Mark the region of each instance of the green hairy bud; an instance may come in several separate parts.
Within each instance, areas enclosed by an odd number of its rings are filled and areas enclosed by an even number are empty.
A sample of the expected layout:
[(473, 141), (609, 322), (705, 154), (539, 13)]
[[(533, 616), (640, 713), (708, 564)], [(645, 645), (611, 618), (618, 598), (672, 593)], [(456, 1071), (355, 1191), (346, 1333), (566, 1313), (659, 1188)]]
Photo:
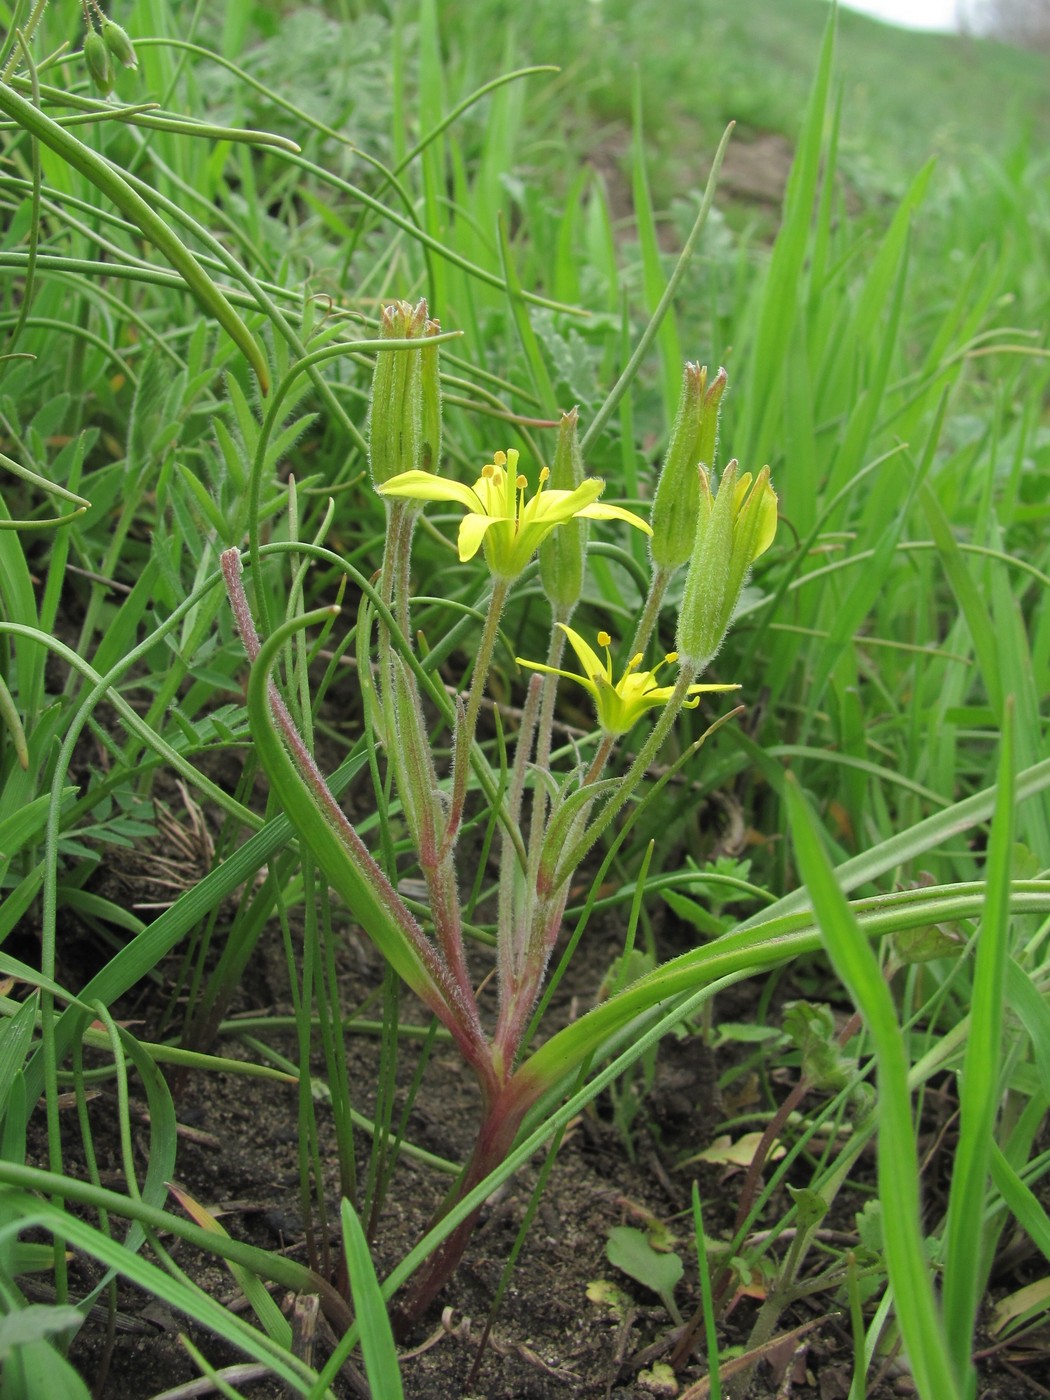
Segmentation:
[(700, 672), (716, 654), (731, 623), (743, 587), (752, 564), (772, 543), (777, 527), (777, 497), (769, 481), (769, 468), (764, 466), (754, 480), (750, 472), (739, 475), (735, 459), (727, 465), (716, 494), (712, 494), (707, 472), (699, 467), (700, 507), (694, 552), (686, 578), (679, 618), (677, 648), (684, 666)]
[[(540, 546), (539, 557), (541, 584), (557, 617), (568, 618), (581, 596), (583, 589), (588, 527), (583, 519), (572, 519), (548, 536)], [(562, 415), (550, 478), (550, 488), (572, 491), (584, 481), (585, 471), (577, 432), (578, 411), (575, 407)]]
[(106, 19), (101, 25), (101, 37), (108, 51), (123, 67), (133, 69), (137, 67), (137, 56), (130, 38), (124, 29), (112, 20)]
[[(377, 353), (372, 386), (369, 426), (369, 464), (373, 485), (378, 488), (398, 474), (420, 468), (424, 457), (423, 354), (412, 351), (381, 351)], [(383, 308), (380, 323), (380, 338), (386, 340), (417, 340), (424, 336), (427, 323), (427, 304), (422, 300), (414, 307), (403, 301)]]
[(92, 30), (85, 37), (83, 48), (84, 58), (92, 81), (97, 90), (104, 95), (110, 94), (114, 87), (114, 73), (109, 51), (101, 35)]
[(700, 509), (700, 496), (697, 465), (712, 468), (716, 444), (719, 407), (727, 381), (726, 371), (721, 368), (709, 387), (707, 380), (707, 367), (688, 361), (684, 368), (681, 394), (654, 500), (651, 520), (653, 531), (649, 553), (655, 566), (670, 573), (681, 567), (692, 556)]

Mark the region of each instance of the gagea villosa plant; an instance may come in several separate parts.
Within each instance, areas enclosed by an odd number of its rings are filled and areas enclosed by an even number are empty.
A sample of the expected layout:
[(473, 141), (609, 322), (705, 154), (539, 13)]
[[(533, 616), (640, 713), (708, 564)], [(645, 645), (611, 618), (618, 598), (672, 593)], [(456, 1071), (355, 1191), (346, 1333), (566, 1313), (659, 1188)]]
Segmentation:
[[(670, 999), (698, 986), (695, 971), (669, 963), (545, 1040), (532, 1026), (551, 954), (560, 934), (573, 877), (633, 798), (679, 714), (707, 692), (736, 692), (740, 686), (705, 684), (700, 678), (726, 631), (752, 563), (771, 545), (778, 505), (765, 468), (753, 479), (730, 462), (716, 491), (711, 460), (724, 371), (707, 387), (705, 371), (688, 364), (651, 526), (640, 515), (603, 499), (605, 484), (583, 469), (574, 410), (560, 422), (551, 467), (526, 461), (515, 447), (494, 451), (469, 483), (442, 474), (436, 327), (421, 306), (400, 304), (383, 313), (370, 416), (371, 482), (386, 506), (385, 548), (377, 584), (359, 578), (364, 596), (357, 621), (357, 656), (365, 701), (411, 850), (411, 873), (427, 884), (426, 918), (417, 918), (395, 888), (402, 871), (383, 870), (333, 796), (270, 677), (278, 654), (294, 631), (331, 616), (331, 609), (289, 621), (260, 642), (241, 579), (242, 557), (236, 549), (222, 556), (226, 583), (252, 667), (248, 703), (259, 758), (302, 843), (382, 955), (449, 1033), (481, 1092), (475, 1149), (442, 1207), (449, 1212), (506, 1159), (530, 1111), (553, 1100), (577, 1073)], [(412, 644), (411, 560), (415, 526), (429, 501), (462, 510), (455, 546), (460, 568), (488, 570), (487, 599), (466, 693), (449, 702)], [(502, 773), (491, 764), (479, 736), (479, 719), (504, 608), (536, 556), (552, 619), (546, 659), (518, 658), (531, 674), (511, 755)], [(652, 591), (624, 664), (614, 665), (610, 632), (596, 632), (596, 647), (569, 623), (585, 582), (589, 530), (641, 530), (651, 539)], [(475, 804), (487, 804), (495, 817), (496, 997), (480, 1002), (477, 984), (491, 969), (470, 962), (464, 928), (461, 839)], [(582, 746), (567, 773), (552, 763), (555, 696), (564, 679), (590, 694), (597, 722), (591, 749)], [(462, 1219), (414, 1277), (397, 1313), (402, 1327), (418, 1317), (454, 1271), (470, 1238), (477, 1210)], [(677, 625), (678, 651), (650, 658), (648, 651), (668, 581), (679, 568), (687, 569)], [(618, 773), (612, 767), (618, 743), (641, 721), (653, 727), (632, 760)], [(431, 739), (435, 705), (449, 722), (449, 762), (438, 762)], [(576, 657), (571, 669), (562, 666), (566, 641)]]

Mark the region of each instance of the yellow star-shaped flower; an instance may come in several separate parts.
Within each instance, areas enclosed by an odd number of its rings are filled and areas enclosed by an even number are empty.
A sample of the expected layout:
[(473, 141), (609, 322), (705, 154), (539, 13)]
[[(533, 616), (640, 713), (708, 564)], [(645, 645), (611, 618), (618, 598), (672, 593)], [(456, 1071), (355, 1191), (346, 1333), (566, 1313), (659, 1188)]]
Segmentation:
[[(656, 679), (661, 665), (677, 662), (677, 653), (668, 653), (662, 662), (650, 670), (639, 670), (643, 657), (640, 652), (630, 660), (619, 681), (613, 681), (609, 633), (598, 632), (597, 642), (605, 651), (604, 662), (581, 636), (568, 626), (559, 623), (577, 656), (585, 674), (581, 675), (516, 657), (520, 665), (565, 677), (584, 687), (593, 698), (601, 728), (609, 735), (625, 735), (646, 711), (666, 703), (674, 693), (674, 686), (661, 686)], [(739, 689), (735, 684), (691, 684), (685, 706), (693, 709), (699, 702), (699, 693)]]
[(624, 508), (597, 503), (605, 484), (600, 478), (587, 478), (573, 490), (544, 489), (550, 471), (542, 469), (537, 491), (527, 498), (528, 479), (517, 471), (519, 453), (511, 448), (507, 453), (497, 452), (472, 487), (420, 470), (405, 471), (378, 487), (380, 494), (426, 501), (455, 501), (468, 510), (459, 527), (458, 550), (461, 562), (473, 558), (482, 546), (492, 574), (510, 580), (521, 573), (545, 537), (559, 525), (578, 517), (607, 520), (619, 518), (651, 535), (651, 527), (638, 516)]

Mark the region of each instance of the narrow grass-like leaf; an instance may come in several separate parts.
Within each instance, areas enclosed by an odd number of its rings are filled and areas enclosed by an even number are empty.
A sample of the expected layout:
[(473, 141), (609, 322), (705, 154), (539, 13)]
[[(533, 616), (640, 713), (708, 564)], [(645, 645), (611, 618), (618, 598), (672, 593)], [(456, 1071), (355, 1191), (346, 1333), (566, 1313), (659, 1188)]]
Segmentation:
[(403, 1393), (397, 1352), (385, 1303), (361, 1224), (350, 1202), (345, 1199), (341, 1202), (343, 1243), (365, 1370), (373, 1396), (401, 1400)]
[(990, 1169), (995, 1185), (1013, 1215), (1046, 1259), (1050, 1262), (1050, 1217), (1040, 1201), (1029, 1187), (1018, 1175), (996, 1144), (992, 1142), (990, 1146)]
[[(74, 1246), (174, 1309), (186, 1315), (227, 1343), (267, 1365), (297, 1395), (310, 1393), (315, 1374), (286, 1348), (279, 1346), (186, 1280), (172, 1277), (150, 1262), (124, 1249), (121, 1243), (74, 1216), (33, 1197), (28, 1191), (9, 1192), (9, 1204), (21, 1208), (21, 1229), (44, 1228), (57, 1240)], [(168, 1228), (215, 1252), (252, 1253), (281, 1267), (280, 1257), (219, 1238), (174, 1216), (149, 1210), (153, 1227), (160, 1230)], [(317, 1281), (297, 1264), (288, 1271), (286, 1286), (302, 1289)], [(113, 1213), (119, 1215), (122, 1206), (140, 1215), (148, 1210), (140, 1203), (132, 1203), (113, 1193), (106, 1192)], [(31, 1170), (0, 1163), (0, 1178), (9, 1179), (12, 1173)], [(44, 1189), (61, 1189), (63, 1178), (54, 1178)], [(298, 1276), (295, 1284), (290, 1280), (293, 1273)]]
[(1009, 895), (1015, 812), (1014, 787), (1014, 705), (1008, 696), (1003, 713), (996, 809), (992, 824), (987, 863), (987, 901), (978, 936), (973, 973), (970, 1026), (959, 1089), (960, 1119), (943, 1241), (943, 1303), (946, 1331), (957, 1370), (961, 1376), (969, 1369), (973, 1330), (984, 1279), (981, 1261), (983, 1234), (974, 1223), (983, 1217), (989, 1162), (1002, 1086), (1004, 990), (1010, 931)]
[[(329, 1321), (341, 1330), (350, 1324), (349, 1309), (332, 1285), (301, 1264), (286, 1257), (207, 1230), (175, 1214), (84, 1181), (18, 1163), (0, 1160), (0, 1185), (12, 1188), (12, 1203), (20, 1205), (25, 1218), (47, 1210), (45, 1203), (29, 1196), (31, 1191), (75, 1201), (118, 1218), (126, 1218), (162, 1235), (167, 1232), (216, 1257), (231, 1261), (297, 1292), (319, 1293)], [(57, 1209), (47, 1215), (48, 1227), (57, 1237), (83, 1248), (83, 1236), (74, 1231), (74, 1226), (82, 1227), (93, 1241), (90, 1251), (134, 1282), (138, 1282), (137, 1272), (128, 1266), (138, 1259), (120, 1243), (106, 1237), (106, 1254), (99, 1253), (95, 1232), (65, 1211)], [(247, 1329), (255, 1338), (263, 1337), (254, 1328)], [(220, 1307), (219, 1311), (229, 1318), (230, 1314)], [(184, 1310), (195, 1316), (193, 1307)]]
[(879, 1107), (879, 1191), (884, 1202), (883, 1227), (887, 1266), (895, 1297), (895, 1310), (919, 1393), (923, 1400), (962, 1400), (963, 1386), (954, 1368), (933, 1291), (929, 1263), (924, 1247), (919, 1208), (919, 1168), (908, 1083), (908, 1062), (893, 1003), (878, 963), (837, 882), (809, 809), (796, 785), (790, 780), (787, 786), (788, 813), (800, 869), (819, 920), (822, 939), (833, 964), (865, 1020), (875, 1048), (878, 1071)]
[[(230, 1261), (229, 1267), (253, 1311), (271, 1340), (288, 1350), (291, 1346), (292, 1336), (291, 1326), (270, 1294), (257, 1276), (237, 1263)], [(229, 1238), (229, 1234), (215, 1216), (183, 1189), (170, 1182), (167, 1188), (191, 1218), (206, 1231)]]
[(46, 145), (106, 195), (164, 255), (180, 275), (206, 312), (219, 322), (242, 351), (255, 371), (264, 394), (269, 387), (269, 373), (266, 361), (256, 341), (218, 286), (206, 273), (194, 256), (143, 198), (100, 156), (9, 86), (0, 81), (0, 110)]

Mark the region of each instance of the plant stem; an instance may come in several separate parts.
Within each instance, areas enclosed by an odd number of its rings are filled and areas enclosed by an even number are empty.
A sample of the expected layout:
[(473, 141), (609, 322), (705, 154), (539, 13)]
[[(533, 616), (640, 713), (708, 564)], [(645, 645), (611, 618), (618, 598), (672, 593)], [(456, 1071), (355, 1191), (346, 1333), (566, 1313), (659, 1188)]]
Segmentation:
[(595, 820), (568, 849), (557, 869), (553, 883), (554, 888), (560, 887), (580, 865), (587, 853), (621, 810), (647, 772), (651, 763), (659, 751), (678, 716), (698, 673), (693, 667), (681, 669), (672, 695), (660, 714), (654, 727), (616, 791), (607, 800)]
[(646, 603), (633, 640), (630, 654), (645, 653), (654, 632), (666, 589), (671, 577), (671, 571), (663, 568), (654, 568)]
[(461, 824), (465, 800), (470, 751), (474, 739), (478, 714), (485, 689), (490, 664), (498, 634), (499, 623), (511, 581), (497, 576), (493, 582), (485, 624), (473, 670), (466, 710), (457, 717), (454, 745), (451, 805), (443, 843), (444, 849), (451, 849), (455, 842)]

